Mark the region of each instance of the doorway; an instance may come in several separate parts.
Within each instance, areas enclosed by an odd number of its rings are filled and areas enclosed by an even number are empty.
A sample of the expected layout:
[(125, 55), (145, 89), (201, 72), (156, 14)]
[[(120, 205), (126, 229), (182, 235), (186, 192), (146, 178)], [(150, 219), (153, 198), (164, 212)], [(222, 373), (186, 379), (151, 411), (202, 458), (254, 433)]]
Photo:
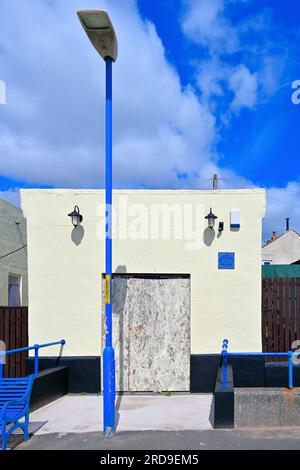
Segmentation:
[(115, 349), (116, 369), (116, 391), (123, 392), (145, 392), (190, 391), (190, 275), (151, 275), (121, 274), (113, 276), (113, 345)]

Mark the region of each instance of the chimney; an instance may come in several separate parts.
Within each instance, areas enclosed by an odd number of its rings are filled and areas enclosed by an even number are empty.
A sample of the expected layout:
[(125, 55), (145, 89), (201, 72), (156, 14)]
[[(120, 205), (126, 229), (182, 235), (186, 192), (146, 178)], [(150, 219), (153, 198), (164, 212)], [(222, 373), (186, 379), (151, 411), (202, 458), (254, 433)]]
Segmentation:
[(286, 218), (286, 230), (287, 232), (290, 228), (290, 218)]
[(276, 231), (273, 231), (272, 234), (272, 238), (271, 239), (272, 241), (276, 240), (277, 236), (277, 235)]
[(218, 188), (218, 176), (219, 175), (215, 174), (213, 176), (213, 190), (217, 190)]

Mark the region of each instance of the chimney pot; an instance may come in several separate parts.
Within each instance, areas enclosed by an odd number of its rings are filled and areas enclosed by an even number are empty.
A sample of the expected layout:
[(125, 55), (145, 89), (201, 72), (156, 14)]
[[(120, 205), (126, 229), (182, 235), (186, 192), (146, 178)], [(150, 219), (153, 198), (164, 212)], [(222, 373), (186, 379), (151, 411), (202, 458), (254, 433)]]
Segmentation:
[(290, 218), (286, 218), (286, 231), (288, 231), (290, 227), (289, 221), (290, 223)]

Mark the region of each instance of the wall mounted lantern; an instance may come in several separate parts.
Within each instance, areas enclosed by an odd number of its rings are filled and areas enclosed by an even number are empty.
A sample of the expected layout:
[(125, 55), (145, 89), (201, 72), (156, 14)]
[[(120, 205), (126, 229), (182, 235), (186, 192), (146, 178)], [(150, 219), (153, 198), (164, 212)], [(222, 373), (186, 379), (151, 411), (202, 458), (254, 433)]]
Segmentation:
[(213, 229), (214, 225), (215, 225), (215, 221), (218, 217), (217, 216), (213, 214), (212, 209), (211, 207), (210, 210), (209, 215), (205, 216), (205, 220), (206, 218), (208, 222), (208, 227), (212, 229)]
[(72, 218), (71, 219), (73, 226), (76, 227), (83, 221), (83, 217), (80, 213), (79, 208), (77, 205), (73, 208), (75, 209), (70, 213), (67, 215)]

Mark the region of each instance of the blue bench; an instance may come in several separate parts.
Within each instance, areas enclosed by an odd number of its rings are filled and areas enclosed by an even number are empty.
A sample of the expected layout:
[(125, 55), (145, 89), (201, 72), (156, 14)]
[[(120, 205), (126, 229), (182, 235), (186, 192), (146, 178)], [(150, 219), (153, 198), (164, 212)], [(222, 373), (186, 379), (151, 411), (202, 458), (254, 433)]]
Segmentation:
[[(0, 420), (2, 444), (1, 450), (5, 450), (10, 436), (15, 429), (20, 428), (23, 430), (24, 436), (24, 441), (28, 440), (29, 409), (30, 397), (35, 374), (24, 378), (0, 378)], [(25, 418), (24, 422), (20, 422), (21, 418)], [(6, 426), (11, 424), (8, 430)]]

